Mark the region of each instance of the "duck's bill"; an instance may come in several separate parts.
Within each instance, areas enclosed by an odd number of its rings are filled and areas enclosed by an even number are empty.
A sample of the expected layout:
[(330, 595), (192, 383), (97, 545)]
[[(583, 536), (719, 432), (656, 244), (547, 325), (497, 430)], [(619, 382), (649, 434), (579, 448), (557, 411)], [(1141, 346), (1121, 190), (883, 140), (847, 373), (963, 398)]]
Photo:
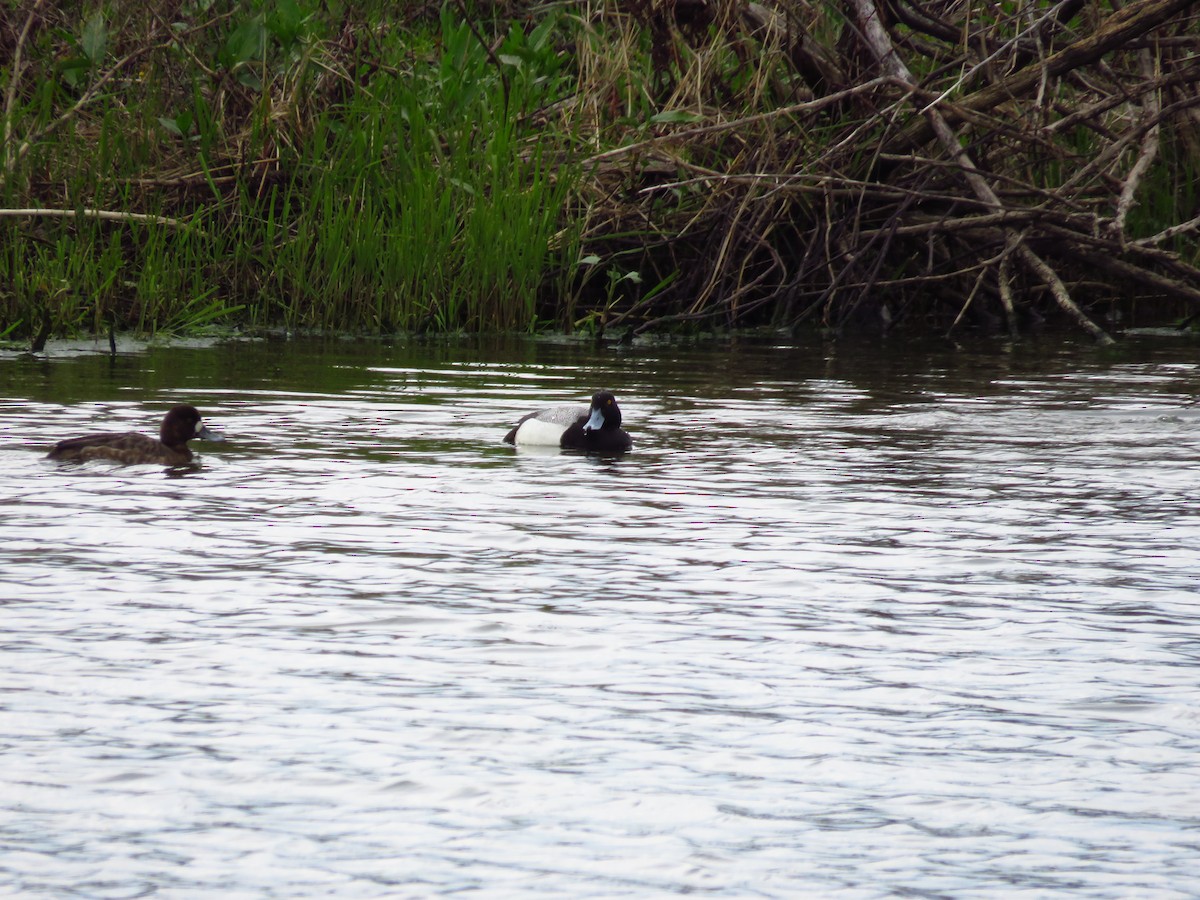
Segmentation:
[(213, 431), (201, 423), (196, 432), (196, 437), (200, 439), (215, 442), (223, 442), (227, 439), (221, 434)]
[(598, 406), (592, 410), (588, 421), (584, 424), (583, 429), (586, 432), (601, 429), (604, 423), (604, 419), (602, 411)]

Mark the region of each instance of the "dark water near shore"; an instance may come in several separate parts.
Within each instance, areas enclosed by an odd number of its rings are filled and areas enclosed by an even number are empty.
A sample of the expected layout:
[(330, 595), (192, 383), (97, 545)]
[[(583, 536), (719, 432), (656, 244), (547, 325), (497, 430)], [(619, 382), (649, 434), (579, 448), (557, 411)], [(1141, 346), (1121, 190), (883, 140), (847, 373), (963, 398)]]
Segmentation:
[[(1111, 352), (1079, 344), (964, 349), (739, 342), (601, 349), (558, 342), (271, 342), (140, 349), (115, 358), (52, 347), (49, 356), (0, 355), (0, 892), (36, 896), (416, 897), (474, 891), (486, 896), (985, 896), (1192, 897), (1200, 895), (1200, 412), (1200, 345), (1182, 339), (1138, 338)], [(229, 442), (197, 445), (195, 469), (55, 465), (40, 458), (56, 439), (97, 430), (154, 430), (166, 407), (191, 401)], [(617, 391), (636, 449), (620, 459), (512, 450), (499, 440), (520, 414), (545, 403), (580, 401), (601, 385)]]

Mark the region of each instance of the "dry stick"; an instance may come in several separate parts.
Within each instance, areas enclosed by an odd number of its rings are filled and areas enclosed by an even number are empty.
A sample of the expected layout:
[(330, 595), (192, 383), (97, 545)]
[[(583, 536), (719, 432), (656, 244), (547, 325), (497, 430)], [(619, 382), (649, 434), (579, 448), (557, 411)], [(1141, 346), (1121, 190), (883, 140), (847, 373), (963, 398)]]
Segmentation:
[[(1098, 326), (1074, 303), (1065, 285), (1054, 270), (1028, 247), (1014, 229), (1005, 228), (1005, 252), (1017, 252), (1025, 263), (1046, 283), (1061, 308), (1103, 345), (1115, 343), (1111, 336)], [(912, 84), (915, 80), (905, 64), (900, 59), (880, 21), (878, 11), (872, 0), (851, 0), (865, 40), (883, 70), (899, 80)], [(958, 162), (962, 174), (978, 198), (999, 212), (1005, 208), (961, 145), (957, 136), (938, 110), (930, 108), (925, 114), (930, 126), (949, 155)]]
[[(747, 196), (740, 205), (734, 221), (727, 228), (720, 252), (721, 260), (714, 268), (714, 273), (705, 289), (708, 297), (722, 274), (730, 244), (739, 231), (752, 235), (751, 241), (772, 258), (772, 265), (748, 282), (741, 282), (749, 259), (743, 254), (738, 274), (739, 284), (719, 304), (705, 308), (701, 301), (695, 301), (688, 310), (677, 314), (658, 317), (644, 322), (636, 327), (632, 333), (639, 335), (650, 329), (665, 323), (676, 321), (700, 321), (724, 313), (738, 315), (737, 304), (740, 298), (750, 293), (765, 281), (773, 271), (783, 269), (784, 265), (779, 255), (766, 241), (767, 233), (758, 228), (758, 223), (771, 218), (769, 211), (762, 210), (750, 225), (738, 229), (735, 225), (755, 197)], [(611, 328), (646, 308), (649, 298), (644, 298), (629, 309), (618, 314), (606, 324)], [(745, 315), (775, 298), (773, 293), (760, 298), (741, 311), (740, 315)]]
[[(222, 184), (237, 181), (238, 175), (216, 175), (210, 173), (234, 169), (234, 163), (228, 162), (213, 167), (208, 171), (193, 172), (144, 178), (120, 178), (119, 183), (130, 185), (158, 187), (184, 187), (195, 184), (202, 185), (212, 183)], [(248, 168), (278, 166), (280, 158), (277, 154), (246, 161), (243, 165)]]
[(972, 302), (982, 286), (987, 274), (987, 267), (981, 267), (974, 282), (972, 289), (963, 304), (958, 314), (945, 335), (949, 337), (967, 312)]
[(12, 143), (12, 118), (14, 110), (17, 87), (21, 77), (23, 62), (22, 58), (24, 46), (37, 12), (44, 0), (38, 0), (31, 9), (16, 42), (5, 99), (3, 132), (4, 162), (3, 172), (5, 181), (15, 163), (15, 158), (10, 165), (9, 159), (13, 156)]
[(1161, 94), (1165, 89), (1191, 85), (1200, 80), (1200, 65), (1192, 64), (1180, 69), (1134, 85), (1126, 85), (1096, 101), (1078, 108), (1058, 119), (1042, 126), (1041, 130), (1048, 134), (1055, 134), (1074, 127), (1079, 124), (1101, 119), (1105, 113), (1115, 108), (1134, 101), (1143, 94), (1152, 92)]
[[(921, 114), (947, 100), (949, 96), (964, 84), (974, 79), (976, 75), (1002, 54), (1017, 46), (1026, 35), (1019, 30), (1013, 37), (1000, 43), (992, 53), (977, 62), (968, 70), (959, 75), (951, 85), (942, 92), (925, 107), (921, 109)], [(1041, 34), (1043, 25), (1058, 14), (1064, 3), (1059, 3), (1045, 12), (1041, 18), (1030, 22), (1027, 31), (1033, 33), (1040, 58), (1042, 51)]]
[[(1042, 222), (1044, 232), (1060, 239), (1064, 253), (1069, 253), (1089, 267), (1101, 269), (1192, 303), (1200, 303), (1200, 288), (1192, 287), (1200, 282), (1200, 271), (1180, 259), (1177, 254), (1137, 243), (1120, 244), (1116, 240), (1096, 234), (1085, 233), (1050, 222)], [(1136, 263), (1125, 260), (1126, 255), (1138, 257), (1141, 261)], [(1166, 273), (1161, 273), (1151, 266), (1165, 269)]]
[[(795, 318), (791, 326), (796, 326), (823, 305), (827, 322), (839, 290), (855, 290), (858, 294), (844, 320), (861, 302), (867, 291), (879, 286), (898, 284), (901, 280), (880, 279), (878, 275), (894, 235), (894, 229), (914, 198), (905, 198), (890, 218), (887, 226), (870, 232), (870, 237), (856, 252), (849, 247), (843, 236), (834, 237), (835, 228), (827, 203), (824, 229), (825, 234), (824, 255), (828, 283), (823, 287), (815, 301)], [(849, 282), (850, 273), (862, 258), (869, 256), (873, 260), (865, 281)], [(922, 277), (914, 279), (914, 283), (927, 283), (930, 279)], [(865, 233), (854, 223), (856, 235), (861, 237)], [(834, 263), (839, 258), (846, 262), (839, 268), (835, 268)]]
[(0, 218), (9, 217), (87, 218), (111, 221), (141, 222), (187, 228), (188, 224), (177, 219), (146, 214), (90, 209), (69, 209), (35, 208), (11, 209), (0, 208)]
[(1061, 223), (1048, 218), (1039, 223), (1041, 228), (1049, 235), (1055, 235), (1068, 244), (1097, 248), (1101, 252), (1115, 257), (1127, 254), (1151, 264), (1159, 265), (1169, 270), (1178, 272), (1189, 281), (1200, 283), (1200, 270), (1182, 261), (1175, 252), (1137, 243), (1127, 243), (1123, 245), (1116, 240), (1098, 233), (1082, 232), (1070, 223)]
[[(821, 260), (826, 287), (818, 294), (818, 298), (791, 321), (791, 328), (797, 328), (801, 322), (817, 311), (823, 303), (827, 312), (837, 287), (849, 274), (849, 266), (837, 267), (836, 263), (834, 229), (833, 210), (835, 197), (827, 191), (822, 208), (823, 220), (822, 226), (819, 230), (821, 238)], [(874, 238), (867, 240), (868, 249), (873, 243)]]
[(752, 189), (746, 193), (725, 230), (716, 259), (711, 267), (709, 277), (688, 311), (694, 313), (702, 309), (716, 289), (724, 274), (730, 250), (739, 233), (739, 224), (743, 216), (747, 211), (753, 198), (754, 191)]
[(1136, 280), (1139, 284), (1157, 289), (1166, 295), (1176, 297), (1191, 303), (1200, 303), (1200, 290), (1185, 283), (1125, 261), (1111, 253), (1087, 249), (1080, 247), (1075, 250), (1077, 256), (1094, 268), (1113, 273), (1119, 277)]
[(808, 273), (820, 269), (818, 254), (825, 249), (825, 238), (820, 232), (824, 230), (814, 226), (809, 231), (806, 239), (802, 238), (804, 251), (797, 262), (793, 277), (781, 287), (788, 296), (782, 314), (778, 314), (773, 318), (776, 325), (784, 325), (798, 321), (795, 311), (797, 304), (802, 301), (803, 284), (807, 283)]
[(1200, 106), (1200, 96), (1178, 101), (1158, 110), (1154, 117), (1145, 119), (1117, 136), (1112, 136), (1111, 141), (1105, 149), (1065, 180), (1059, 189), (1068, 189), (1083, 185), (1097, 178), (1105, 178), (1107, 170), (1140, 138), (1144, 146), (1149, 134), (1157, 130), (1162, 122), (1180, 111), (1185, 111)]
[(752, 258), (749, 252), (741, 254), (740, 266), (737, 271), (737, 286), (723, 298), (723, 304), (730, 313), (732, 320), (742, 316), (775, 298), (780, 290), (778, 286), (764, 296), (739, 310), (739, 304), (742, 298), (750, 294), (763, 283), (776, 271), (786, 271), (786, 267), (778, 253), (770, 245), (768, 238), (773, 227), (771, 223), (778, 220), (779, 214), (769, 206), (761, 206), (753, 222), (745, 230), (749, 236), (748, 240), (771, 258), (771, 265), (761, 270), (758, 275), (745, 282), (745, 277)]
[(1167, 228), (1157, 234), (1132, 242), (1133, 246), (1150, 248), (1181, 234), (1200, 228), (1200, 215), (1185, 222)]
[(1018, 337), (1018, 329), (1011, 283), (1011, 276), (1010, 255), (1006, 252), (1001, 258), (999, 265), (998, 284), (1001, 302), (1004, 309), (1009, 330), (1010, 336), (1015, 339)]
[[(853, 178), (848, 175), (796, 173), (759, 173), (727, 174), (718, 172), (681, 160), (673, 160), (677, 168), (700, 173), (695, 177), (651, 185), (638, 190), (639, 196), (692, 186), (752, 185), (770, 182), (765, 198), (775, 193), (802, 194), (897, 201), (910, 198), (931, 202), (988, 207), (981, 200), (962, 195)], [(992, 217), (1022, 220), (1054, 216), (1070, 222), (1072, 213), (1036, 206), (985, 214)], [(1014, 186), (1028, 194), (1043, 196), (1046, 202), (1057, 202), (1061, 205), (1071, 205), (1071, 200), (1054, 197), (1049, 192), (1000, 175), (992, 175), (999, 181), (1012, 181)], [(958, 165), (935, 159), (914, 157), (885, 157), (891, 160), (899, 159), (928, 169), (943, 168), (958, 171)], [(915, 233), (931, 230), (929, 224), (914, 226), (903, 226), (897, 234), (910, 230)], [(1089, 213), (1080, 226), (1091, 230), (1095, 217)], [(976, 219), (965, 217), (954, 221), (969, 227)]]
[[(894, 238), (893, 232), (885, 231), (881, 238), (883, 245), (880, 251), (873, 256), (870, 268), (866, 275), (866, 281), (858, 291), (858, 295), (853, 301), (845, 312), (838, 324), (839, 328), (847, 321), (866, 297), (876, 286), (879, 280), (879, 274), (888, 255), (888, 251)], [(892, 320), (888, 308), (884, 304), (880, 310), (885, 322), (889, 325)], [(898, 222), (903, 211), (903, 206), (893, 217), (892, 222)], [(855, 231), (859, 231), (857, 222), (855, 222)]]
[(1079, 325), (1092, 334), (1098, 343), (1105, 345), (1115, 344), (1115, 340), (1096, 324), (1074, 303), (1065, 284), (1053, 269), (1022, 242), (1018, 235), (1011, 238), (1018, 242), (1015, 246), (1022, 259), (1047, 285), (1061, 308), (1074, 318)]
[[(1158, 119), (1161, 109), (1161, 99), (1157, 90), (1147, 94), (1144, 109), (1145, 118), (1154, 123), (1144, 135), (1138, 158), (1127, 176), (1120, 195), (1111, 228), (1119, 238), (1124, 241), (1125, 221), (1135, 199), (1135, 195), (1144, 175), (1148, 171), (1159, 151), (1159, 128)], [(1148, 49), (1141, 49), (1138, 54), (1138, 61), (1144, 77), (1151, 80), (1155, 77), (1155, 65)]]
[(605, 151), (583, 160), (584, 165), (635, 152), (664, 142), (689, 140), (694, 137), (740, 128), (746, 125), (775, 118), (801, 113), (816, 112), (854, 96), (889, 83), (891, 78), (877, 78), (849, 89), (825, 96), (821, 98), (738, 119), (666, 134)]
[[(955, 234), (971, 230), (990, 230), (999, 225), (1008, 224), (1027, 225), (1040, 219), (1041, 215), (1037, 210), (1027, 209), (1023, 210), (1008, 210), (996, 213), (957, 217), (949, 216), (940, 216), (929, 221), (918, 221), (913, 224), (899, 226), (894, 229), (896, 236), (915, 236), (940, 233)], [(886, 229), (864, 229), (860, 235), (867, 236)]]
[[(900, 288), (929, 287), (944, 284), (988, 268), (1003, 257), (1003, 251), (986, 260), (953, 271), (894, 278), (883, 278), (864, 275), (860, 281), (844, 281), (838, 286), (844, 291), (864, 291), (881, 287), (895, 287)], [(828, 294), (828, 288), (822, 287), (801, 292), (805, 296), (825, 298)]]
[[(1038, 62), (1032, 63), (1012, 75), (957, 101), (954, 107), (946, 107), (949, 118), (956, 118), (955, 109), (980, 111), (987, 110), (1037, 88), (1045, 78), (1053, 78), (1094, 62), (1107, 53), (1159, 26), (1177, 14), (1195, 5), (1196, 0), (1135, 0), (1114, 13), (1093, 33)], [(892, 148), (924, 145), (934, 134), (933, 120), (916, 122), (904, 130), (891, 144)], [(854, 0), (853, 4), (860, 16), (866, 13), (877, 15), (872, 4)], [(876, 29), (886, 38), (881, 25), (876, 22)]]

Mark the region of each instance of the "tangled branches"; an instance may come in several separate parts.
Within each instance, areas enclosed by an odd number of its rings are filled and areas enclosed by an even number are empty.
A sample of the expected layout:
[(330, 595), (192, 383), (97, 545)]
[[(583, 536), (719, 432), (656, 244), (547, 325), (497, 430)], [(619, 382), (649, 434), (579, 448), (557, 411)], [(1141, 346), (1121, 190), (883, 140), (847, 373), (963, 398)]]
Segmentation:
[[(1067, 0), (1051, 6), (850, 0), (819, 10), (799, 0), (756, 3), (637, 0), (606, 17), (660, 44), (651, 92), (663, 109), (688, 111), (686, 126), (664, 124), (654, 136), (593, 157), (593, 216), (589, 238), (663, 278), (672, 270), (682, 274), (655, 295), (612, 305), (607, 322), (645, 329), (676, 321), (884, 327), (915, 317), (950, 330), (966, 321), (1016, 334), (1047, 317), (1064, 316), (1102, 341), (1111, 340), (1097, 320), (1179, 319), (1200, 308), (1200, 279), (1194, 237), (1200, 225), (1193, 185), (1200, 160), (1200, 28), (1187, 0), (1137, 0), (1121, 7)], [(766, 113), (731, 113), (755, 104)]]

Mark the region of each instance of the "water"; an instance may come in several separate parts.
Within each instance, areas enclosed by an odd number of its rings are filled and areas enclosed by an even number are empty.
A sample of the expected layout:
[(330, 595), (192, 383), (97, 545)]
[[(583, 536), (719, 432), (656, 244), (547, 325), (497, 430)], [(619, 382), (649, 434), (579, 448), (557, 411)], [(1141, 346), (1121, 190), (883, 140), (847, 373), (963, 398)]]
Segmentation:
[[(1200, 894), (1200, 513), (1200, 408), (1192, 404), (1200, 367), (1194, 343), (1141, 338), (1110, 354), (1079, 345), (962, 350), (735, 343), (601, 349), (550, 342), (272, 342), (133, 350), (116, 358), (52, 348), (49, 358), (0, 357), (0, 891), (28, 896), (419, 897), (474, 891), (485, 896), (964, 897), (998, 896), (1193, 897)], [(102, 429), (152, 431), (174, 402), (195, 402), (229, 443), (196, 445), (202, 464), (191, 470), (55, 465), (40, 458), (55, 439)], [(600, 385), (616, 389), (636, 449), (621, 459), (511, 450), (499, 440), (520, 414), (545, 402), (579, 401)]]

